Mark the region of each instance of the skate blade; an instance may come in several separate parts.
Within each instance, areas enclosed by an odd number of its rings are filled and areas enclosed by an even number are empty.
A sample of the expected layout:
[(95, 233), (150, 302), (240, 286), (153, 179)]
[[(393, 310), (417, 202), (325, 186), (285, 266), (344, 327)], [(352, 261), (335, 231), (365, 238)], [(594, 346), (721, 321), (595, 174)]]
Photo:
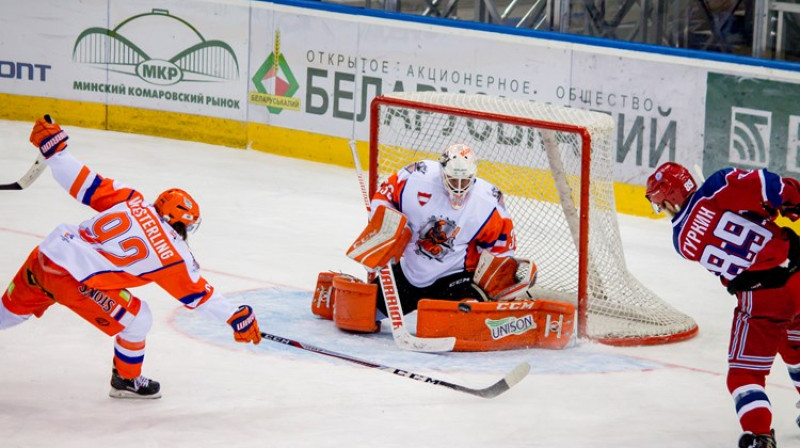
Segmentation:
[(156, 399), (161, 398), (161, 391), (151, 395), (142, 395), (126, 390), (119, 390), (111, 388), (108, 395), (112, 398), (123, 399)]

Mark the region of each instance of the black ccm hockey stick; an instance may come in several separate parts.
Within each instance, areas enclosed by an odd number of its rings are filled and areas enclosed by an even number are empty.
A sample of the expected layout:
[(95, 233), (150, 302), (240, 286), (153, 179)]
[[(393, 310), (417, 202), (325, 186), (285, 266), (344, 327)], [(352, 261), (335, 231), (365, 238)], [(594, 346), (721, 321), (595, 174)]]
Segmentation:
[(283, 337), (261, 332), (262, 337), (271, 341), (346, 361), (367, 367), (373, 368), (407, 378), (431, 384), (445, 387), (450, 389), (484, 398), (493, 398), (505, 392), (518, 383), (528, 375), (531, 369), (530, 365), (526, 362), (520, 363), (500, 380), (485, 388), (472, 388), (433, 378), (420, 374), (360, 359)]
[(18, 181), (7, 184), (0, 184), (0, 190), (22, 190), (30, 186), (44, 171), (47, 166), (44, 162), (44, 157), (40, 154), (32, 165), (28, 170)]
[[(42, 154), (39, 154), (33, 164), (23, 176), (16, 182), (5, 184), (0, 184), (0, 190), (22, 190), (30, 186), (42, 173), (47, 167), (44, 162), (45, 158)], [(47, 114), (43, 116), (48, 123), (54, 123), (50, 115)]]

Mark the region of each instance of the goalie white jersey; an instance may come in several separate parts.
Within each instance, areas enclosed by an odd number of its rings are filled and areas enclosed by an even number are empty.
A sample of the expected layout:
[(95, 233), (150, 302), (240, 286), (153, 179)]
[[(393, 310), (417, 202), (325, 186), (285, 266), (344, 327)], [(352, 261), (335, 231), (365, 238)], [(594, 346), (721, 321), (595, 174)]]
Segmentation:
[(426, 287), (443, 276), (466, 270), (474, 272), (481, 252), (486, 249), (499, 256), (513, 256), (515, 247), (515, 239), (512, 221), (505, 208), (502, 194), (498, 188), (477, 177), (463, 206), (459, 210), (451, 207), (449, 195), (443, 184), (440, 164), (434, 161), (424, 160), (409, 165), (388, 178), (373, 197), (371, 207), (372, 211), (382, 204), (395, 209), (407, 216), (412, 233), (412, 237), (400, 261), (404, 273), (411, 284), (418, 287)]

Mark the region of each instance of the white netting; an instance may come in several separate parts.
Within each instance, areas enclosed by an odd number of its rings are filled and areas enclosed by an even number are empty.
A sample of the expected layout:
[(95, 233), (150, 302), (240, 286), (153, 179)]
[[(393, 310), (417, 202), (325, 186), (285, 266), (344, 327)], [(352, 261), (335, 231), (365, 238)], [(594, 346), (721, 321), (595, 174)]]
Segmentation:
[(588, 303), (580, 309), (585, 319), (585, 336), (614, 344), (659, 343), (691, 337), (697, 329), (694, 320), (672, 308), (634, 278), (627, 270), (617, 223), (613, 187), (614, 154), (611, 144), (614, 121), (606, 114), (518, 100), (478, 95), (420, 92), (391, 94), (378, 99), (378, 116), (372, 118), (377, 130), (377, 139), (371, 143), (373, 160), (377, 158), (377, 175), (382, 179), (413, 161), (436, 158), (450, 143), (466, 143), (474, 149), (480, 159), (478, 175), (500, 188), (505, 196), (505, 203), (515, 222), (519, 255), (532, 258), (539, 268), (536, 292), (539, 297), (575, 300), (578, 294), (579, 264), (578, 248), (581, 189), (582, 131), (587, 132), (591, 143), (587, 288)]

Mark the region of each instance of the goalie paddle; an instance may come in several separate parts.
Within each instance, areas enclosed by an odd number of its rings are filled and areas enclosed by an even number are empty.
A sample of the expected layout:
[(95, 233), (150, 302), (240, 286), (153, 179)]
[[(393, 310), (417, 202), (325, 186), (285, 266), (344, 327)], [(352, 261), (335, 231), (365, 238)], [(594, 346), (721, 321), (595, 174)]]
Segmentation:
[(17, 182), (6, 184), (0, 184), (0, 190), (22, 190), (30, 186), (41, 174), (47, 166), (44, 162), (44, 157), (40, 154), (33, 164), (28, 170)]
[(520, 363), (510, 371), (500, 380), (484, 388), (472, 388), (401, 369), (375, 363), (307, 344), (291, 339), (267, 333), (261, 331), (261, 336), (265, 339), (278, 343), (354, 363), (366, 367), (373, 368), (407, 378), (426, 383), (445, 387), (453, 390), (488, 399), (493, 398), (507, 391), (526, 377), (532, 369), (527, 362)]

